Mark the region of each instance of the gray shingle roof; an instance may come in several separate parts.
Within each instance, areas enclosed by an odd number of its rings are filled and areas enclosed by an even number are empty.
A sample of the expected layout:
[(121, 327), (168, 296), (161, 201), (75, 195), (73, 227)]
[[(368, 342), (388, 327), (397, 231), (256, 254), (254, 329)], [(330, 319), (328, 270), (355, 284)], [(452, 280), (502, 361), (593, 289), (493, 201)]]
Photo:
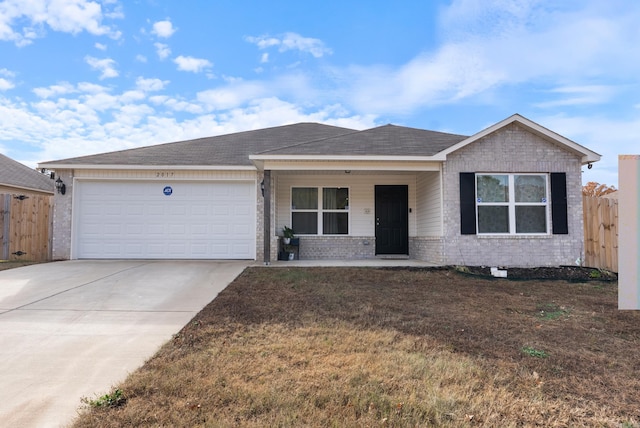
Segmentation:
[(467, 136), (439, 132), (399, 126), (387, 125), (362, 131), (357, 131), (323, 139), (319, 141), (303, 142), (287, 147), (268, 150), (259, 154), (268, 155), (316, 155), (391, 156), (432, 156), (464, 140)]
[(400, 156), (431, 156), (464, 140), (466, 136), (391, 125), (383, 126), (361, 131), (315, 123), (299, 123), (295, 124), (164, 144), (42, 163), (55, 168), (55, 165), (124, 165), (209, 166), (213, 165), (226, 166), (247, 166), (252, 165), (249, 155), (275, 155)]
[(42, 174), (0, 153), (0, 185), (4, 185), (12, 187), (17, 187), (27, 189), (44, 191), (53, 193), (54, 186), (54, 182), (50, 179), (49, 175)]
[(289, 125), (184, 141), (94, 155), (86, 156), (41, 163), (52, 166), (56, 164), (77, 165), (191, 165), (195, 166), (216, 165), (224, 165), (237, 166), (252, 165), (249, 155), (298, 143), (322, 139), (355, 131), (351, 129), (315, 123), (299, 123)]

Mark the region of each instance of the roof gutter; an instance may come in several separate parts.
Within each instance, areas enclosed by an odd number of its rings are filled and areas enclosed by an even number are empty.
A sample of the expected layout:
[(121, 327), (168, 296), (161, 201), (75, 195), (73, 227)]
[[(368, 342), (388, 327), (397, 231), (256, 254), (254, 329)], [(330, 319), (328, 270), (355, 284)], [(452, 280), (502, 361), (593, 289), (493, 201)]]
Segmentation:
[(34, 192), (45, 193), (54, 194), (53, 185), (52, 183), (52, 189), (42, 189), (27, 187), (25, 187), (21, 185), (12, 184), (8, 183), (0, 183), (0, 187), (1, 186), (13, 188), (17, 190), (21, 190)]
[(223, 171), (228, 170), (238, 170), (255, 171), (257, 167), (250, 165), (173, 165), (169, 164), (153, 165), (132, 165), (110, 164), (101, 165), (91, 164), (68, 164), (52, 162), (38, 163), (38, 168), (43, 168), (51, 170), (73, 169), (78, 170), (82, 169), (93, 170), (157, 170), (161, 169), (165, 170), (169, 169), (174, 170), (210, 170), (214, 171), (219, 170)]

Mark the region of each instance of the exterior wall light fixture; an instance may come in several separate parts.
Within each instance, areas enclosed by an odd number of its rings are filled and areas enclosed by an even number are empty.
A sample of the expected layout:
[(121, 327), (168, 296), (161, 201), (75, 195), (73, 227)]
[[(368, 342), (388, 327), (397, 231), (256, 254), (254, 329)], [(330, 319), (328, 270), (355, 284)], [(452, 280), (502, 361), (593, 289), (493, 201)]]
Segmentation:
[(55, 186), (59, 194), (64, 195), (66, 192), (66, 186), (59, 177), (58, 177), (56, 181), (55, 182)]

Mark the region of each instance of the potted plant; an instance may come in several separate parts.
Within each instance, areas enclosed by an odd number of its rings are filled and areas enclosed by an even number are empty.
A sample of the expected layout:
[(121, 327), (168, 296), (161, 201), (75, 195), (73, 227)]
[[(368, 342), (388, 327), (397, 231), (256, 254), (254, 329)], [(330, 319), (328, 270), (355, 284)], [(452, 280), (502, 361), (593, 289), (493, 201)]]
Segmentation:
[(288, 226), (284, 226), (283, 229), (283, 241), (286, 245), (290, 244), (291, 240), (294, 236), (294, 232), (293, 229), (289, 228)]

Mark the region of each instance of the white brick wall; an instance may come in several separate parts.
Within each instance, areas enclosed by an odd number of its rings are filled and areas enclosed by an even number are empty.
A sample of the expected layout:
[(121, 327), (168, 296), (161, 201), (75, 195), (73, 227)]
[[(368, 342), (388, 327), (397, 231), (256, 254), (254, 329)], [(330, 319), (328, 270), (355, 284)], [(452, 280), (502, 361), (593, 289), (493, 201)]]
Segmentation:
[(53, 260), (66, 260), (70, 259), (71, 253), (71, 225), (73, 197), (73, 170), (56, 170), (56, 179), (59, 178), (63, 181), (66, 187), (66, 192), (64, 196), (56, 192), (54, 198), (53, 218), (52, 249), (52, 256)]
[(315, 260), (319, 259), (348, 260), (366, 259), (375, 258), (375, 237), (371, 236), (366, 237), (360, 236), (347, 236), (343, 237), (329, 236), (304, 236), (300, 238), (300, 259)]
[(444, 241), (442, 237), (415, 237), (409, 239), (409, 255), (411, 259), (427, 261), (434, 264), (444, 264)]
[[(574, 264), (575, 260), (583, 256), (583, 230), (581, 184), (581, 166), (579, 157), (527, 131), (517, 124), (511, 124), (505, 128), (487, 136), (472, 144), (450, 155), (444, 165), (444, 226), (444, 264), (488, 265), (493, 266), (553, 266)], [(530, 172), (548, 173), (555, 172), (565, 172), (567, 180), (568, 212), (569, 234), (538, 237), (494, 237), (467, 235), (460, 235), (459, 172), (500, 172), (507, 173)]]

